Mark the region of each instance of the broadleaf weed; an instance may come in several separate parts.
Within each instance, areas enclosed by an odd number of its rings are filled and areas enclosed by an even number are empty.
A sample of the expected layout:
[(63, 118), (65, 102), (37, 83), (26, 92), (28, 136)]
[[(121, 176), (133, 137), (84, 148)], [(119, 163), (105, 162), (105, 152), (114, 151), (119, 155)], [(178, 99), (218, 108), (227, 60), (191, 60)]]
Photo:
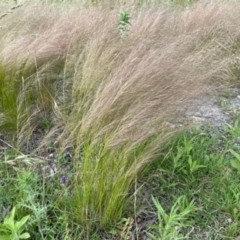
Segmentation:
[(4, 218), (4, 220), (3, 224), (0, 225), (0, 238), (4, 240), (11, 240), (26, 239), (30, 238), (30, 234), (26, 232), (22, 233), (23, 232), (23, 228), (30, 216), (29, 215), (25, 216), (19, 221), (15, 221), (15, 213), (16, 209), (14, 206), (10, 214)]
[(152, 200), (157, 209), (158, 218), (158, 222), (159, 222), (157, 226), (152, 226), (153, 228), (157, 230), (157, 235), (156, 235), (149, 233), (147, 234), (153, 239), (158, 240), (167, 239), (165, 240), (180, 239), (188, 239), (188, 237), (189, 233), (182, 233), (183, 228), (191, 227), (193, 226), (193, 222), (188, 219), (190, 219), (193, 214), (194, 216), (195, 208), (194, 201), (188, 202), (186, 198), (186, 196), (180, 196), (176, 201), (172, 207), (169, 214), (165, 212), (165, 211), (159, 201), (153, 197), (152, 196)]

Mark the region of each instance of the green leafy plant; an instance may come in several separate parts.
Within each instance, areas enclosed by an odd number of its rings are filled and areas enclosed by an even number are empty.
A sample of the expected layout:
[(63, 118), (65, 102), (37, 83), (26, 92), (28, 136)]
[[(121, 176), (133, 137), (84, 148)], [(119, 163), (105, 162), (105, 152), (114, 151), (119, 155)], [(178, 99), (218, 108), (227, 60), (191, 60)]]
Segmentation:
[(185, 175), (193, 174), (193, 173), (202, 168), (205, 168), (206, 166), (202, 164), (199, 164), (199, 163), (195, 158), (192, 153), (194, 147), (194, 142), (195, 138), (188, 139), (187, 136), (184, 136), (182, 140), (181, 138), (181, 141), (177, 142), (177, 146), (176, 153), (171, 153), (173, 162), (172, 176), (173, 175), (178, 172), (178, 173), (182, 173)]
[(130, 20), (130, 15), (128, 10), (124, 10), (120, 12), (119, 17), (118, 24), (118, 28), (120, 32), (121, 38), (123, 38), (128, 30), (128, 28), (127, 30), (128, 25), (131, 25)]
[(190, 156), (189, 155), (188, 160), (189, 170), (191, 174), (201, 168), (205, 168), (207, 166), (203, 165), (198, 164), (197, 160), (192, 160), (192, 157)]
[(157, 240), (162, 240), (183, 239), (187, 239), (187, 237), (189, 233), (186, 233), (184, 237), (182, 230), (187, 227), (191, 227), (193, 223), (192, 222), (189, 218), (193, 214), (195, 210), (194, 201), (188, 202), (187, 198), (183, 195), (178, 198), (172, 207), (169, 214), (165, 211), (160, 203), (156, 198), (152, 197), (152, 200), (157, 209), (158, 221), (159, 221), (158, 226), (151, 226), (152, 228), (157, 230), (157, 236), (151, 233), (147, 233), (152, 239)]
[(25, 216), (19, 221), (14, 221), (16, 208), (14, 206), (11, 212), (8, 216), (6, 216), (3, 222), (3, 224), (0, 224), (0, 236), (1, 240), (13, 240), (26, 239), (30, 238), (30, 234), (26, 232), (24, 234), (23, 232), (23, 228), (30, 216), (30, 215)]

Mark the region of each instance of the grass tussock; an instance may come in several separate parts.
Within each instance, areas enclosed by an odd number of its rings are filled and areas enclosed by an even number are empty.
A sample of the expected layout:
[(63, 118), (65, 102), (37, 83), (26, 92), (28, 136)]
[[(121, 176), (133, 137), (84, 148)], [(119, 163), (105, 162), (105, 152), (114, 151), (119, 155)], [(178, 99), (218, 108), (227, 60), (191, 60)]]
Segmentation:
[(0, 131), (11, 131), (21, 144), (28, 130), (29, 137), (41, 120), (43, 114), (49, 114), (56, 125), (51, 130), (50, 135), (57, 132), (59, 144), (64, 148), (73, 147), (76, 174), (73, 180), (73, 195), (67, 199), (72, 217), (91, 229), (95, 227), (105, 228), (121, 217), (126, 197), (136, 177), (150, 161), (154, 159), (169, 139), (184, 128), (171, 127), (181, 120), (187, 106), (191, 107), (191, 103), (213, 89), (212, 82), (221, 84), (230, 80), (237, 80), (239, 72), (238, 60), (240, 31), (239, 26), (240, 6), (232, 2), (224, 3), (216, 1), (208, 4), (200, 2), (186, 9), (181, 11), (162, 6), (145, 9), (130, 8), (130, 23), (124, 36), (120, 35), (117, 27), (119, 14), (124, 8), (120, 5), (112, 9), (98, 6), (82, 9), (76, 4), (63, 9), (61, 5), (27, 4), (14, 10), (0, 20)]

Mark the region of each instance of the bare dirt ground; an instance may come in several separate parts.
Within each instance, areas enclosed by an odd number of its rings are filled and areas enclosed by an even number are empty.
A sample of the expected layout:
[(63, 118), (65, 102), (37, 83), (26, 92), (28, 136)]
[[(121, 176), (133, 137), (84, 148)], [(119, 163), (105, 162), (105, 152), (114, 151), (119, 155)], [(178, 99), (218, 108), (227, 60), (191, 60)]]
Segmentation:
[(199, 125), (208, 124), (218, 127), (220, 127), (224, 125), (225, 124), (229, 124), (233, 123), (235, 115), (236, 117), (240, 110), (240, 91), (239, 89), (235, 89), (232, 93), (230, 97), (221, 97), (219, 98), (207, 97), (203, 99), (199, 100), (196, 101), (193, 108), (191, 108), (191, 110), (187, 112), (187, 116), (190, 121), (191, 122), (195, 125)]

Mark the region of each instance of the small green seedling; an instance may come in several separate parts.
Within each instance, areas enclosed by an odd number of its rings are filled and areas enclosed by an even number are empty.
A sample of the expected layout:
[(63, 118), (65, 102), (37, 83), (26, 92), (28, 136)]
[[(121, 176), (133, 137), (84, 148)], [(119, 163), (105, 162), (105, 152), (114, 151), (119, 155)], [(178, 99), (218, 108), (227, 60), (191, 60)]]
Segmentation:
[(16, 210), (14, 206), (11, 212), (8, 216), (5, 217), (3, 224), (0, 224), (0, 239), (3, 240), (13, 240), (26, 239), (30, 238), (30, 234), (26, 232), (24, 233), (22, 233), (23, 229), (23, 227), (26, 223), (29, 217), (30, 217), (29, 215), (25, 216), (19, 221), (14, 222), (15, 212)]
[(192, 160), (192, 158), (190, 155), (188, 158), (189, 169), (191, 174), (201, 168), (205, 168), (207, 166), (203, 165), (199, 165), (197, 161), (196, 160)]
[(127, 26), (130, 25), (131, 25), (130, 22), (130, 15), (128, 10), (124, 10), (120, 12), (119, 17), (118, 24), (118, 28), (120, 32), (120, 33), (122, 39), (125, 35), (127, 31)]

